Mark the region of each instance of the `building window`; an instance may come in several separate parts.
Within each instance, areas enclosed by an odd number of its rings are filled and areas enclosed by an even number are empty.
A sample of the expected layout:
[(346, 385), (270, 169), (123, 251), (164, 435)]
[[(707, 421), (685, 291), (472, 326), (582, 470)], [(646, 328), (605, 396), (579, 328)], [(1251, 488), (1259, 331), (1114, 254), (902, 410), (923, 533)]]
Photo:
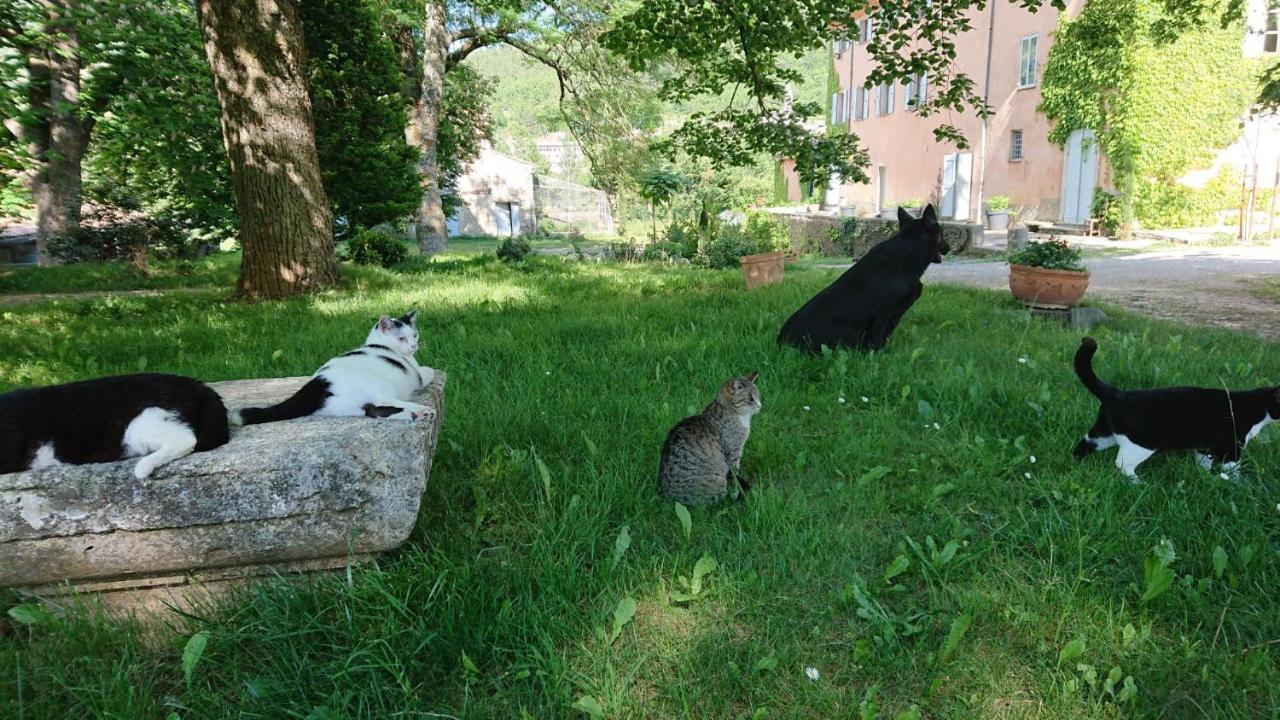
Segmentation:
[(863, 18), (857, 21), (857, 36), (859, 44), (865, 44), (869, 39), (870, 22), (868, 18)]
[(1280, 52), (1280, 4), (1272, 4), (1268, 6), (1263, 35), (1263, 51), (1267, 53), (1275, 53)]
[(838, 58), (850, 49), (850, 40), (842, 38), (843, 39), (837, 39), (833, 41), (833, 49), (834, 55)]
[(834, 124), (842, 123), (846, 119), (844, 115), (845, 107), (845, 94), (843, 91), (833, 94), (831, 108), (831, 122)]
[(1023, 130), (1012, 130), (1011, 135), (1010, 161), (1021, 161), (1023, 158)]
[(1019, 87), (1024, 88), (1035, 86), (1037, 82), (1037, 76), (1038, 66), (1037, 61), (1038, 35), (1031, 35), (1021, 39), (1020, 50)]
[(927, 72), (910, 76), (905, 84), (905, 91), (903, 101), (903, 110), (909, 110), (924, 104), (927, 100)]
[(887, 115), (892, 113), (894, 109), (895, 95), (895, 83), (886, 83), (877, 87), (877, 115)]

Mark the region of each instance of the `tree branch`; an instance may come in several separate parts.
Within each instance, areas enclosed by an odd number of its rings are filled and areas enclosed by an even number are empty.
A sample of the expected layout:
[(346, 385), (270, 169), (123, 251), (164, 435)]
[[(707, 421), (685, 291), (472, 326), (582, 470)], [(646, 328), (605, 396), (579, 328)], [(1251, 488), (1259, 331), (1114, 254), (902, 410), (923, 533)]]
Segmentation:
[(446, 57), (446, 72), (450, 69), (463, 61), (473, 52), (479, 49), (496, 43), (486, 36), (478, 35), (468, 38), (464, 44), (448, 53)]

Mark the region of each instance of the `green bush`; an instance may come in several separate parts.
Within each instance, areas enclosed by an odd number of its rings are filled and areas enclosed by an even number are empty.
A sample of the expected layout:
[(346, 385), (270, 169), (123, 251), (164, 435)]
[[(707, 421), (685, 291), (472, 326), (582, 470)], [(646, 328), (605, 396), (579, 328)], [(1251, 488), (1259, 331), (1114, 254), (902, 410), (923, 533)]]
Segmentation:
[(201, 245), (193, 242), (176, 222), (112, 206), (98, 206), (83, 216), (80, 227), (75, 231), (51, 237), (47, 244), (48, 254), (62, 263), (120, 261), (125, 260), (142, 264), (150, 254), (168, 258), (191, 258), (201, 253)]
[(1117, 195), (1104, 190), (1097, 190), (1091, 202), (1091, 218), (1098, 220), (1104, 232), (1111, 237), (1118, 234), (1123, 223), (1123, 213), (1122, 206)]
[(987, 209), (994, 212), (1007, 211), (1010, 207), (1010, 199), (1006, 196), (999, 195), (990, 197), (987, 201)]
[(374, 230), (362, 230), (347, 242), (345, 252), (346, 258), (357, 264), (366, 265), (377, 265), (388, 268), (404, 261), (408, 256), (408, 249), (405, 243), (399, 239), (388, 234)]
[(1025, 248), (1008, 254), (1007, 261), (1012, 265), (1021, 265), (1048, 269), (1083, 272), (1087, 270), (1082, 263), (1082, 254), (1080, 250), (1073, 248), (1064, 241), (1056, 238), (1045, 241), (1032, 241)]
[(785, 252), (791, 249), (789, 235), (786, 224), (767, 212), (754, 211), (747, 214), (743, 229), (748, 243), (752, 246), (752, 251), (744, 254), (752, 254), (774, 252)]
[(757, 246), (748, 236), (742, 227), (734, 225), (724, 225), (715, 239), (707, 243), (702, 256), (709, 267), (716, 268), (738, 267), (740, 258), (746, 255), (755, 254)]
[(497, 256), (505, 262), (512, 263), (516, 263), (522, 261), (532, 250), (530, 243), (524, 236), (510, 236), (505, 238), (496, 251)]

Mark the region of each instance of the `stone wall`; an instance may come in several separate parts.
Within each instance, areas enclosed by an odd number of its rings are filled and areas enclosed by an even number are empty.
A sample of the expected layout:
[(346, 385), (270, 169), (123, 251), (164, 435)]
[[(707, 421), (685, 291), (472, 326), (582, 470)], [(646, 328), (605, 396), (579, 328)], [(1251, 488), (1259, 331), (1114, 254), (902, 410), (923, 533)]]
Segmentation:
[[(810, 213), (778, 213), (774, 216), (786, 224), (790, 236), (792, 251), (798, 254), (817, 254), (825, 256), (846, 256), (851, 254), (855, 259), (865, 254), (871, 247), (891, 237), (897, 232), (899, 225), (896, 219), (873, 217), (848, 217)], [(959, 254), (981, 243), (983, 229), (980, 224), (943, 221), (941, 225), (944, 239), (949, 243), (953, 254)], [(839, 233), (845, 221), (850, 219), (854, 220), (856, 230), (849, 248), (843, 248), (832, 236)]]

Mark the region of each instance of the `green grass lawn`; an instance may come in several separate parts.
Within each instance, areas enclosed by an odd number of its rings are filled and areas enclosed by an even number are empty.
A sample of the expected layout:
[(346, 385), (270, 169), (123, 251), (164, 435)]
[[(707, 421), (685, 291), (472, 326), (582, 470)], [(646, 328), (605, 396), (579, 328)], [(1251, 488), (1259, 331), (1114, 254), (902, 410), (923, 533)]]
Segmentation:
[[(1156, 457), (1140, 468), (1146, 483), (1132, 486), (1118, 475), (1109, 452), (1077, 464), (1068, 453), (1097, 408), (1068, 367), (1080, 335), (1027, 318), (1005, 294), (930, 286), (882, 354), (808, 358), (773, 344), (780, 322), (836, 272), (790, 269), (783, 284), (745, 293), (738, 272), (538, 261), (516, 270), (480, 258), (419, 265), (417, 273), (362, 272), (345, 292), (251, 306), (205, 296), (128, 297), (0, 309), (0, 389), (143, 369), (222, 379), (308, 374), (327, 358), (360, 343), (376, 314), (418, 307), (425, 362), (450, 373), (443, 435), (416, 531), (403, 548), (349, 572), (256, 586), (218, 610), (171, 618), (158, 643), (137, 628), (79, 612), (44, 626), (13, 625), (0, 634), (0, 702), (11, 718), (195, 718), (586, 717), (570, 707), (589, 695), (609, 718), (928, 718), (1274, 717), (1280, 696), (1280, 447), (1274, 427), (1251, 446), (1242, 483), (1202, 471), (1189, 456)], [(667, 428), (707, 403), (723, 379), (757, 369), (764, 402), (743, 459), (756, 484), (745, 503), (693, 512), (689, 529), (655, 493), (658, 454)], [(1102, 377), (1126, 387), (1178, 384), (1243, 387), (1280, 382), (1280, 351), (1247, 335), (1154, 322), (1111, 309), (1096, 365)], [(196, 631), (208, 632), (208, 647), (188, 684), (182, 676), (182, 644)], [(703, 556), (715, 561), (694, 601), (674, 602)], [(615, 609), (634, 599), (634, 617), (615, 631)]]
[(0, 296), (7, 294), (90, 292), (94, 291), (190, 288), (231, 288), (238, 277), (240, 257), (238, 253), (224, 253), (193, 261), (153, 261), (145, 269), (126, 262), (94, 263), (78, 263), (48, 268), (24, 267), (8, 268), (0, 267)]

